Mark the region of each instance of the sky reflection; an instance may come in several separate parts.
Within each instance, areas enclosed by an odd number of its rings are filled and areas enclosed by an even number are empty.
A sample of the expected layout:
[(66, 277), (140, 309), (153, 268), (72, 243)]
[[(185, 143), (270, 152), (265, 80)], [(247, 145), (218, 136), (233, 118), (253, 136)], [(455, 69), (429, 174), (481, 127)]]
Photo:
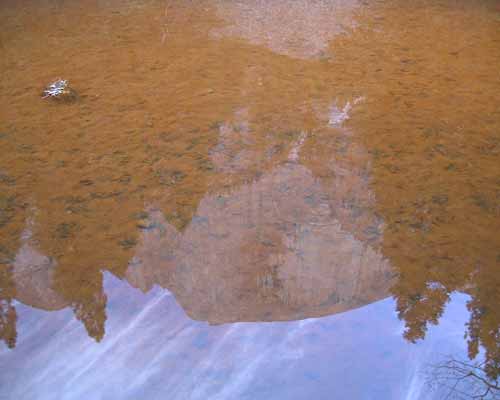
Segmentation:
[(172, 399), (302, 399), (309, 395), (319, 399), (331, 398), (331, 392), (340, 398), (373, 399), (429, 399), (422, 377), (423, 368), (442, 354), (464, 354), (463, 328), (468, 316), (465, 306), (468, 296), (455, 294), (439, 324), (429, 330), (426, 341), (413, 345), (402, 338), (403, 325), (394, 312), (394, 300), (386, 299), (349, 312), (326, 317), (287, 322), (249, 323), (234, 323), (214, 326), (189, 319), (169, 291), (156, 287), (145, 294), (105, 272), (104, 285), (108, 299), (106, 329), (106, 335), (99, 344), (91, 339), (69, 309), (47, 312), (16, 303), (19, 317), (19, 334), (16, 352), (1, 345), (0, 359), (3, 366), (0, 385), (4, 389), (0, 398), (79, 399), (137, 398), (164, 399), (166, 394)]

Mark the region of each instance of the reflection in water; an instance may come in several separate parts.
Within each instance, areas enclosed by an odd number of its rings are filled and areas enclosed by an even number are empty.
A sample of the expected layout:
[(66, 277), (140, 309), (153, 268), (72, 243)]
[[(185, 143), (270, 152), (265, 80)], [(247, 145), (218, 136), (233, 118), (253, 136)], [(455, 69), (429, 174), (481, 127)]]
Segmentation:
[(36, 248), (36, 243), (32, 237), (32, 228), (34, 224), (34, 220), (29, 220), (26, 228), (21, 237), (21, 246), (12, 264), (12, 271), (16, 289), (16, 299), (27, 305), (29, 305), (46, 310), (59, 310), (69, 305), (59, 293), (52, 288), (54, 277), (54, 272), (57, 266), (54, 260), (41, 254)]
[(1, 282), (0, 291), (0, 339), (4, 341), (9, 348), (15, 348), (17, 336), (16, 327), (17, 315), (16, 310), (12, 303), (15, 293), (14, 285), (10, 270), (6, 268), (2, 268), (0, 271), (0, 284)]
[[(400, 336), (401, 325), (394, 313), (394, 301), (388, 299), (345, 313), (323, 318), (284, 322), (226, 324), (214, 326), (189, 319), (166, 289), (155, 288), (146, 294), (130, 288), (127, 284), (105, 273), (104, 284), (108, 297), (106, 335), (98, 345), (88, 338), (84, 330), (72, 317), (68, 310), (44, 313), (19, 304), (20, 326), (20, 343), (14, 352), (0, 353), (0, 357), (10, 366), (0, 376), (0, 386), (5, 387), (6, 398), (63, 398), (70, 393), (72, 398), (86, 399), (89, 393), (98, 398), (134, 398), (163, 399), (166, 392), (173, 400), (214, 398), (223, 399), (245, 398), (288, 399), (298, 400), (311, 395), (317, 398), (328, 398), (332, 392), (343, 398), (366, 398), (367, 387), (378, 398), (433, 398), (426, 393), (420, 369), (434, 354), (462, 351), (462, 331), (455, 328), (465, 322), (465, 296), (454, 296), (444, 316), (443, 324), (431, 331), (425, 343), (411, 345)], [(43, 348), (27, 346), (38, 338), (43, 338)], [(445, 397), (438, 393), (433, 399), (439, 400)]]
[[(464, 355), (483, 365), (484, 376), (495, 381), (500, 371), (499, 255), (500, 243), (500, 150), (499, 9), (495, 1), (337, 1), (200, 1), (160, 1), (94, 2), (7, 0), (0, 5), (0, 87), (0, 339), (0, 363), (16, 365), (0, 383), (23, 382), (20, 372), (33, 353), (39, 351), (38, 366), (24, 376), (34, 399), (37, 385), (70, 360), (72, 365), (58, 376), (73, 383), (88, 379), (71, 397), (79, 398), (100, 379), (92, 371), (99, 359), (106, 359), (117, 381), (128, 376), (117, 366), (135, 357), (120, 358), (115, 346), (133, 333), (141, 349), (149, 348), (151, 361), (141, 362), (134, 394), (142, 392), (152, 376), (175, 374), (171, 388), (179, 399), (188, 397), (193, 387), (202, 387), (193, 399), (221, 392), (228, 398), (259, 378), (257, 372), (271, 356), (276, 337), (292, 332), (314, 344), (292, 354), (299, 360), (324, 347), (348, 354), (339, 361), (325, 355), (317, 366), (306, 362), (289, 373), (308, 392), (323, 375), (342, 376), (361, 391), (345, 393), (345, 398), (427, 398), (409, 363), (404, 363), (407, 376), (384, 381), (403, 352), (393, 332), (412, 343), (415, 364), (422, 365), (432, 349), (433, 331), (453, 341), (446, 351), (462, 360)], [(39, 99), (41, 88), (59, 76), (71, 81), (81, 98), (73, 104), (58, 104)], [(229, 364), (242, 372), (231, 386), (223, 369), (208, 372), (196, 355), (181, 369), (166, 360), (177, 345), (180, 359), (204, 344), (204, 363)], [(364, 360), (355, 345), (380, 346), (387, 340), (386, 355), (367, 351), (371, 358)], [(265, 375), (274, 382), (284, 366), (278, 362)], [(347, 321), (350, 330), (336, 334), (334, 321)], [(47, 355), (64, 343), (68, 350), (59, 358)], [(76, 348), (83, 343), (88, 351), (78, 360)], [(352, 358), (372, 368), (352, 368)], [(379, 393), (373, 377), (388, 384)], [(169, 292), (194, 321), (186, 319)], [(382, 313), (375, 324), (369, 310)], [(79, 325), (98, 343), (88, 342)], [(292, 321), (267, 325), (258, 321)], [(160, 333), (171, 322), (167, 337)], [(394, 309), (404, 326), (394, 321)], [(44, 387), (57, 388), (57, 379)], [(311, 323), (300, 320), (322, 316)], [(142, 289), (142, 295), (126, 285)], [(385, 338), (375, 337), (381, 328)]]
[[(125, 276), (134, 285), (146, 290), (156, 283), (171, 290), (191, 318), (217, 323), (236, 321), (260, 321), (298, 319), (335, 313), (363, 305), (387, 296), (392, 275), (388, 262), (373, 248), (356, 239), (353, 234), (343, 229), (336, 211), (342, 209), (341, 198), (331, 198), (311, 172), (297, 163), (291, 161), (263, 175), (250, 184), (236, 190), (203, 198), (193, 219), (182, 233), (166, 223), (156, 210), (147, 221), (148, 229), (144, 232), (140, 247)], [(291, 156), (295, 156), (296, 149), (292, 149)]]
[[(381, 239), (382, 223), (371, 211), (373, 198), (368, 187), (368, 178), (360, 179), (365, 164), (355, 165), (351, 157), (349, 168), (333, 158), (326, 165), (328, 180), (325, 185), (307, 168), (300, 164), (301, 150), (308, 140), (306, 133), (301, 133), (291, 145), (288, 157), (279, 165), (260, 175), (249, 183), (230, 190), (209, 195), (202, 199), (191, 222), (181, 231), (166, 222), (158, 209), (143, 221), (145, 228), (140, 247), (125, 276), (132, 284), (146, 291), (156, 284), (170, 289), (192, 318), (211, 322), (288, 320), (330, 314), (359, 306), (387, 296), (392, 275), (389, 264), (377, 251)], [(273, 157), (273, 141), (266, 141), (264, 149), (256, 148), (255, 131), (246, 119), (248, 112), (238, 111), (233, 123), (221, 123), (219, 143), (212, 150), (211, 157), (218, 172), (231, 175), (244, 173), (264, 157)], [(345, 131), (323, 128), (325, 132), (342, 139), (345, 152), (362, 152)], [(356, 197), (356, 208), (348, 201)], [(363, 156), (357, 162), (367, 162)]]
[(359, 5), (357, 0), (335, 0), (331, 1), (315, 0), (306, 2), (299, 1), (276, 0), (271, 3), (262, 0), (242, 1), (222, 1), (217, 2), (217, 12), (226, 22), (225, 26), (215, 31), (215, 36), (241, 37), (254, 44), (266, 46), (277, 53), (299, 58), (316, 57), (324, 55), (329, 41), (339, 34), (351, 29), (354, 24), (352, 16)]
[(452, 356), (448, 356), (430, 366), (426, 371), (426, 378), (430, 387), (435, 390), (440, 390), (444, 392), (448, 389), (447, 398), (454, 398), (498, 399), (500, 395), (500, 387), (498, 381), (498, 377), (492, 378), (488, 371), (488, 366), (485, 366), (484, 362), (473, 362), (466, 360), (457, 359)]

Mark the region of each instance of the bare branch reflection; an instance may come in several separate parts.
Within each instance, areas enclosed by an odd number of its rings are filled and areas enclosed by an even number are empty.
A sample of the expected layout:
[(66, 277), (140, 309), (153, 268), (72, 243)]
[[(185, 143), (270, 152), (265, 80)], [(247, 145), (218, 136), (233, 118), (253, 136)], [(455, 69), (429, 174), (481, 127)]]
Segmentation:
[(448, 356), (441, 362), (429, 366), (425, 373), (427, 385), (431, 391), (438, 391), (445, 394), (445, 399), (467, 399), (490, 400), (500, 399), (500, 388), (498, 376), (493, 378), (489, 374), (487, 367), (486, 361), (478, 362), (473, 362), (463, 361), (452, 356)]

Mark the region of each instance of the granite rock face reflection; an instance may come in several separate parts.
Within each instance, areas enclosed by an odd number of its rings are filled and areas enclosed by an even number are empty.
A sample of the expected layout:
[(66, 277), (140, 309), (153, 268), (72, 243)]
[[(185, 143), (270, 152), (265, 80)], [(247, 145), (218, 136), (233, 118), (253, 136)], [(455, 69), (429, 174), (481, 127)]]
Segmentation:
[(323, 0), (305, 1), (292, 1), (280, 0), (269, 2), (258, 0), (250, 1), (220, 1), (217, 5), (217, 12), (226, 22), (226, 26), (213, 32), (217, 36), (241, 37), (256, 45), (263, 45), (280, 54), (300, 58), (317, 57), (322, 55), (328, 46), (328, 42), (337, 35), (350, 29), (355, 25), (353, 15), (359, 6), (358, 0), (341, 0), (327, 1)]
[[(194, 217), (184, 231), (179, 231), (165, 220), (158, 210), (151, 209), (137, 252), (126, 273), (127, 281), (147, 292), (155, 283), (172, 291), (190, 317), (216, 324), (224, 322), (290, 320), (321, 316), (344, 311), (387, 297), (394, 277), (389, 263), (377, 249), (381, 233), (368, 243), (359, 239), (363, 231), (382, 232), (383, 223), (371, 214), (368, 202), (373, 197), (360, 195), (366, 204), (357, 210), (356, 217), (368, 226), (357, 227), (361, 232), (350, 231), (353, 215), (346, 205), (346, 195), (337, 187), (345, 187), (350, 177), (340, 174), (326, 187), (310, 170), (298, 162), (300, 149), (307, 137), (304, 133), (291, 148), (288, 160), (239, 188), (207, 196), (201, 201)], [(355, 167), (346, 175), (351, 175), (352, 190), (358, 193), (370, 190), (357, 175)], [(332, 162), (330, 168), (334, 170), (341, 167)], [(219, 160), (219, 167), (223, 168), (225, 163)]]
[(28, 225), (22, 236), (22, 245), (17, 254), (13, 264), (13, 279), (15, 283), (16, 299), (27, 305), (50, 311), (62, 309), (70, 304), (53, 289), (54, 275), (54, 271), (57, 266), (54, 260), (40, 253), (33, 242), (30, 226), (33, 222), (29, 220)]

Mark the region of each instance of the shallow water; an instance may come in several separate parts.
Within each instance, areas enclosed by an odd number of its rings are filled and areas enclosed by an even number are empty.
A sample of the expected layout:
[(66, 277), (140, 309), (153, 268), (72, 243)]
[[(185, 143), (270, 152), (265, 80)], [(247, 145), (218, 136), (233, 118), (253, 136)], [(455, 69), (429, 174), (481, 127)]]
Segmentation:
[[(281, 0), (125, 1), (3, 0), (0, 9), (0, 340), (0, 399), (241, 399), (443, 399), (450, 391), (435, 367), (453, 359), (476, 367), (490, 383), (497, 380), (500, 364), (500, 7), (496, 1), (417, 1)], [(44, 87), (58, 78), (67, 79), (79, 97), (70, 103), (41, 98)], [(476, 380), (462, 379), (457, 389), (469, 396), (485, 389)]]

